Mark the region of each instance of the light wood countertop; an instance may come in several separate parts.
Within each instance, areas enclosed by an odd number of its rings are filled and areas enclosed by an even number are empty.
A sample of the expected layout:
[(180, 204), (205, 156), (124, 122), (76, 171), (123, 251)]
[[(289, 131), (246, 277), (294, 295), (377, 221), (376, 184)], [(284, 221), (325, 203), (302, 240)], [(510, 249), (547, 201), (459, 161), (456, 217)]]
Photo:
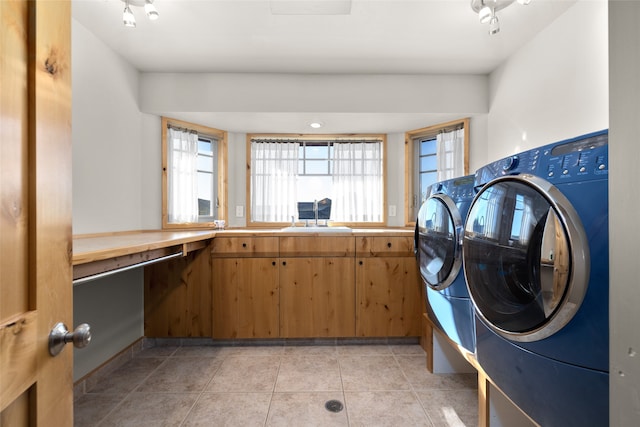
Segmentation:
[(279, 229), (240, 228), (236, 229), (185, 231), (163, 231), (159, 230), (107, 233), (73, 236), (73, 266), (142, 252), (211, 239), (219, 235), (228, 237), (245, 236), (329, 236), (352, 236), (356, 237), (379, 236), (404, 236), (413, 235), (414, 231), (408, 228), (364, 228), (354, 229), (350, 232), (316, 232), (302, 231), (298, 233), (294, 232), (283, 232)]
[(107, 233), (73, 237), (73, 265), (83, 264), (141, 252), (201, 241), (213, 238), (216, 234), (214, 230), (205, 231), (137, 231), (117, 233)]

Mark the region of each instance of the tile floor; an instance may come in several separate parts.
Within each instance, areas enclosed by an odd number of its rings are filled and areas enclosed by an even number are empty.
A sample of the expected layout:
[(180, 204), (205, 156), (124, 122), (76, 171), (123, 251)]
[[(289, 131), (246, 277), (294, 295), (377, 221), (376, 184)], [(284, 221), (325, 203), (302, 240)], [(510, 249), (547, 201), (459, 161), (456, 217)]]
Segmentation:
[[(94, 384), (75, 399), (75, 426), (298, 426), (398, 426), (469, 427), (477, 425), (477, 382), (475, 374), (429, 374), (425, 367), (425, 352), (416, 344), (380, 345), (303, 345), (239, 346), (161, 346), (144, 349), (129, 361)], [(345, 405), (341, 412), (332, 412), (325, 408), (325, 402), (336, 399)]]

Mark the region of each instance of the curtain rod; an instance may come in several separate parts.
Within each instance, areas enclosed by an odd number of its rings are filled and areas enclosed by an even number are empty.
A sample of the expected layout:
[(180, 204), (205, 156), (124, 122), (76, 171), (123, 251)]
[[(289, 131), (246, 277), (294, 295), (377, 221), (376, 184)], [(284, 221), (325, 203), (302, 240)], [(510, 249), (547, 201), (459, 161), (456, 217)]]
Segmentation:
[(167, 124), (167, 128), (169, 129), (173, 129), (173, 130), (186, 132), (198, 134), (199, 133), (195, 130), (183, 127), (176, 126), (171, 124)]
[(292, 143), (300, 143), (304, 142), (309, 143), (345, 143), (349, 142), (368, 143), (377, 143), (382, 142), (382, 139), (341, 139), (343, 138), (335, 139), (309, 139), (273, 138), (251, 138), (251, 142), (256, 142), (260, 143), (269, 142)]

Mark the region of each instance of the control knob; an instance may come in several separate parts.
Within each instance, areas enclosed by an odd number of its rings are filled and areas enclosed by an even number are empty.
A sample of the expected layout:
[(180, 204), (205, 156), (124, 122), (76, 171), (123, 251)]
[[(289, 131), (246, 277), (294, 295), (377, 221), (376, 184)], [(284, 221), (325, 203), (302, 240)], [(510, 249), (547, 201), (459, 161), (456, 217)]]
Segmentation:
[(519, 162), (519, 157), (517, 156), (512, 156), (503, 160), (502, 168), (505, 173), (514, 169), (518, 166)]

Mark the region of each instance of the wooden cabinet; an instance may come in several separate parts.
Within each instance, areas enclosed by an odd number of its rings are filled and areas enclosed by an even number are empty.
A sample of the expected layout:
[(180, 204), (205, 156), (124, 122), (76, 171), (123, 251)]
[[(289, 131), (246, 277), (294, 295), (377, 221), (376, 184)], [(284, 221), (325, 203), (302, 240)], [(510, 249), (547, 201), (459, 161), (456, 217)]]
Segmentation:
[(367, 337), (385, 337), (420, 336), (424, 299), (413, 250), (413, 235), (384, 237), (324, 236), (308, 236), (275, 236), (263, 237), (215, 236), (211, 248), (211, 307), (210, 323), (211, 337), (218, 339), (260, 338)]
[(361, 237), (356, 239), (356, 293), (357, 297), (356, 320), (356, 336), (367, 337), (421, 336), (421, 319), (423, 300), (422, 286), (413, 251), (413, 237), (406, 237)]
[(274, 338), (279, 336), (279, 289), (278, 280), (279, 272), (277, 259), (278, 249), (278, 237), (216, 237), (213, 242), (212, 258), (213, 337), (220, 339), (245, 338)]
[(355, 332), (355, 306), (354, 261), (353, 257), (319, 257), (280, 258), (280, 327), (281, 337), (288, 338), (315, 337), (353, 337)]
[(239, 338), (269, 338), (278, 337), (279, 330), (278, 307), (278, 267), (276, 258), (214, 258), (212, 263), (213, 311), (213, 337), (222, 339)]
[(146, 337), (211, 337), (212, 302), (210, 282), (211, 272), (211, 262), (209, 246), (204, 246), (182, 257), (144, 267), (144, 332)]
[(280, 238), (280, 327), (281, 337), (288, 338), (313, 337), (352, 337), (355, 333), (355, 292), (354, 271), (355, 239), (351, 236), (288, 236)]

